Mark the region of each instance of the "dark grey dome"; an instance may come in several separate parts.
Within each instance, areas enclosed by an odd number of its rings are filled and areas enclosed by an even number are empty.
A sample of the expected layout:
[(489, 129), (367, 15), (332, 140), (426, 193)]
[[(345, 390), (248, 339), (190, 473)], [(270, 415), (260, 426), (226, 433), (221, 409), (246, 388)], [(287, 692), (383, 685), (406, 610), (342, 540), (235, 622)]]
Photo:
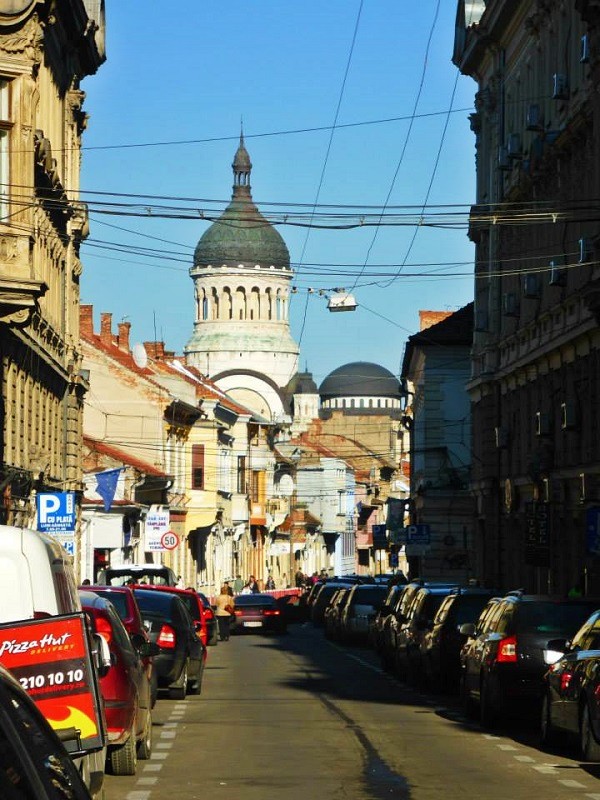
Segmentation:
[(207, 229), (198, 242), (194, 255), (194, 267), (218, 266), (225, 265), (232, 267), (243, 266), (253, 268), (257, 266), (283, 268), (290, 269), (290, 257), (288, 249), (281, 235), (259, 211), (251, 196), (250, 177), (252, 166), (249, 155), (244, 145), (242, 136), (233, 162), (234, 182), (232, 200), (221, 216)]
[(365, 396), (399, 398), (401, 394), (401, 388), (398, 379), (388, 370), (380, 365), (368, 362), (353, 362), (338, 368), (329, 374), (322, 382), (318, 392), (323, 400), (336, 397)]
[(319, 391), (311, 373), (307, 371), (296, 373), (291, 380), (285, 390), (290, 394), (318, 394)]

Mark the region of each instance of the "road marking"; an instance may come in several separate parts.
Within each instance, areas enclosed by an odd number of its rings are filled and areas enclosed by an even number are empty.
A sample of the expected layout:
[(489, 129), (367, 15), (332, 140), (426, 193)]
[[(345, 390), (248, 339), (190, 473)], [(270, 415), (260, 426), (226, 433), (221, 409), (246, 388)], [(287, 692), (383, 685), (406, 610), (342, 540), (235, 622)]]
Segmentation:
[(548, 765), (540, 765), (532, 767), (537, 771), (543, 774), (551, 774), (556, 775), (557, 766)]
[(173, 742), (157, 742), (155, 746), (155, 748), (162, 749), (169, 749), (173, 747)]
[(174, 722), (168, 722), (168, 721), (164, 723), (163, 727), (166, 728), (173, 728), (177, 727), (178, 723)]
[(177, 703), (176, 703), (174, 707), (174, 710), (177, 711), (185, 711), (187, 706), (185, 704)]
[(151, 759), (154, 760), (163, 760), (167, 758), (168, 754), (169, 753), (159, 753), (155, 751), (154, 750), (151, 754)]
[(535, 763), (535, 759), (529, 756), (523, 755), (515, 755), (514, 759), (524, 763)]
[(150, 796), (150, 792), (146, 791), (131, 791), (126, 796), (126, 800), (149, 800)]
[(149, 785), (154, 785), (158, 782), (158, 778), (156, 777), (141, 777), (137, 779), (137, 784), (142, 785), (151, 786)]
[(160, 738), (170, 739), (174, 739), (176, 736), (176, 731), (162, 731), (160, 735)]
[(161, 764), (154, 764), (148, 763), (144, 765), (143, 770), (145, 772), (156, 772), (161, 770), (163, 765)]
[(562, 779), (558, 781), (558, 782), (568, 788), (581, 789), (586, 789), (585, 785), (578, 782), (578, 781), (566, 779)]
[(591, 800), (600, 800), (600, 794), (596, 793), (592, 793), (594, 794), (586, 794), (585, 796)]
[(513, 745), (509, 744), (499, 744), (495, 746), (504, 751), (515, 751), (519, 749)]

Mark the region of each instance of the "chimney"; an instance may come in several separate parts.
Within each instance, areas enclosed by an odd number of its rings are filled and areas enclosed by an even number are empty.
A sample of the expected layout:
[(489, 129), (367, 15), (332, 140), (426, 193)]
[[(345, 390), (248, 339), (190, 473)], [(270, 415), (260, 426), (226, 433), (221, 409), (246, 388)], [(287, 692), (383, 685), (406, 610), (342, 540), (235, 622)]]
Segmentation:
[(120, 322), (118, 325), (118, 348), (128, 353), (130, 349), (129, 338), (131, 323), (127, 322)]
[(156, 360), (164, 360), (165, 354), (164, 346), (164, 342), (160, 341), (156, 341), (154, 342), (144, 342), (144, 346), (147, 352), (150, 357)]
[(80, 336), (90, 339), (94, 336), (93, 325), (93, 304), (82, 304), (80, 307)]
[(100, 338), (103, 345), (108, 346), (112, 345), (113, 342), (112, 337), (112, 314), (107, 312), (101, 312), (101, 319)]

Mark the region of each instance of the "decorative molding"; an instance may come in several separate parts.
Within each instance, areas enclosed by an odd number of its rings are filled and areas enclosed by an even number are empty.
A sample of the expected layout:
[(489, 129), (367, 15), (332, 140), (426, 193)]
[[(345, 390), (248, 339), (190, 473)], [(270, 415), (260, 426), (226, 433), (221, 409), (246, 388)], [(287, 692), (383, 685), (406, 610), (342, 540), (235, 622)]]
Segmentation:
[[(18, 32), (9, 34), (0, 34), (0, 53), (4, 53), (12, 56), (24, 55), (27, 59), (39, 64), (42, 58), (43, 40), (43, 30), (36, 15), (33, 15), (23, 26)], [(0, 30), (6, 22), (2, 14), (0, 12)], [(15, 22), (12, 21), (10, 26), (14, 26)]]

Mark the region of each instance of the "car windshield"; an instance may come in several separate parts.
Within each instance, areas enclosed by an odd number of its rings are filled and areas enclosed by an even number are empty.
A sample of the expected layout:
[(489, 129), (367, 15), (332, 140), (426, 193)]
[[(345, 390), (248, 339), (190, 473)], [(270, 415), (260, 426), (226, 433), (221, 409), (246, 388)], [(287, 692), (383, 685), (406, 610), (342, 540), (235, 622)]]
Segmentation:
[(94, 592), (112, 603), (121, 619), (126, 619), (128, 616), (127, 600), (126, 595), (123, 591), (114, 591), (114, 592), (95, 589)]
[(489, 600), (488, 596), (462, 596), (453, 603), (448, 614), (448, 620), (457, 625), (476, 621)]
[(353, 602), (357, 604), (371, 605), (376, 608), (380, 608), (388, 592), (387, 587), (375, 585), (366, 585), (360, 586), (355, 590), (353, 597)]
[(568, 602), (536, 601), (522, 603), (519, 609), (518, 626), (525, 630), (530, 630), (545, 633), (568, 636), (574, 633), (597, 607), (597, 602)]

